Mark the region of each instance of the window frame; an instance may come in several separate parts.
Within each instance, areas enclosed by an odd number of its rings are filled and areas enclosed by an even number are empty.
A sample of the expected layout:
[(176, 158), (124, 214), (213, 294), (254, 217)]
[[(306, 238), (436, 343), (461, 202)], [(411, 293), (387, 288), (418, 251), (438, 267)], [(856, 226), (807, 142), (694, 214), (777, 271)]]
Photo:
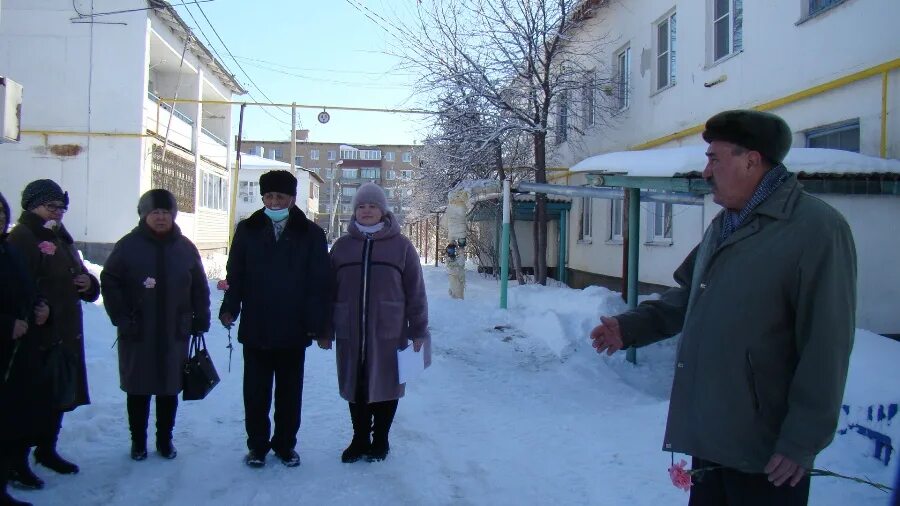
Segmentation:
[(408, 151), (404, 152), (403, 151), (402, 160), (403, 162), (408, 163), (412, 163), (412, 152)]
[[(622, 243), (624, 240), (624, 199), (610, 199), (609, 218), (609, 230), (608, 241), (614, 243)], [(618, 220), (616, 215), (618, 210)]]
[(328, 150), (327, 153), (327, 159), (328, 161), (332, 161), (336, 160), (337, 154), (335, 150)]
[(309, 155), (311, 160), (319, 160), (320, 158), (320, 154), (319, 149), (310, 149)]
[[(653, 47), (654, 51), (653, 80), (654, 92), (660, 92), (676, 85), (676, 75), (677, 53), (676, 49), (677, 35), (677, 11), (673, 9), (663, 16), (653, 24)], [(666, 49), (664, 53), (660, 53), (660, 29), (663, 24), (666, 24)], [(666, 61), (666, 82), (660, 85), (660, 79), (663, 74), (660, 70), (660, 61)]]
[(856, 151), (845, 149), (842, 147), (836, 147), (826, 146), (826, 149), (835, 149), (859, 153), (861, 148), (861, 131), (859, 118), (843, 121), (820, 126), (804, 131), (805, 139), (805, 147), (809, 148), (815, 146), (811, 146), (811, 141), (818, 138), (823, 138), (831, 135), (838, 134), (855, 130), (857, 134), (856, 139)]
[[(710, 24), (708, 28), (709, 60), (711, 66), (734, 56), (743, 50), (743, 0), (726, 0), (728, 11), (716, 18), (716, 9), (720, 0), (709, 0), (708, 8)], [(719, 56), (718, 52), (718, 23), (727, 16), (727, 51)]]
[(341, 179), (358, 179), (358, 168), (341, 168)]
[(593, 199), (589, 197), (582, 197), (580, 209), (580, 217), (578, 233), (578, 242), (588, 244), (592, 243), (593, 233)]
[(631, 50), (630, 43), (616, 53), (616, 72), (617, 80), (616, 84), (617, 90), (617, 95), (616, 99), (619, 112), (627, 110), (631, 102), (631, 85), (630, 81), (631, 71)]
[(581, 93), (582, 93), (583, 117), (583, 127), (586, 129), (596, 124), (596, 110), (597, 94), (596, 83), (597, 81), (595, 69), (585, 72)]
[(567, 141), (569, 124), (569, 101), (568, 90), (563, 90), (558, 94), (556, 126), (556, 144), (558, 145)]
[(391, 151), (387, 151), (385, 152), (384, 153), (384, 160), (392, 162), (395, 161), (395, 152)]
[[(655, 245), (669, 245), (673, 244), (674, 235), (673, 231), (674, 217), (674, 204), (663, 202), (651, 202), (650, 207), (647, 211), (647, 239), (646, 244)], [(663, 226), (662, 233), (658, 235), (657, 230), (659, 224), (658, 215), (661, 208), (662, 210)]]

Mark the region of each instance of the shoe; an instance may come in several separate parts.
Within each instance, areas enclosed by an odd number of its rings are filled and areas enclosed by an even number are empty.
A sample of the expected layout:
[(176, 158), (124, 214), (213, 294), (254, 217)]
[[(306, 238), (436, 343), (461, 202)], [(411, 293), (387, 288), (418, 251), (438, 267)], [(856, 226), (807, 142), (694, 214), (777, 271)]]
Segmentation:
[(141, 442), (133, 441), (132, 443), (130, 455), (131, 459), (137, 461), (142, 461), (146, 459), (148, 455), (146, 444), (146, 442)]
[(80, 470), (77, 465), (61, 457), (54, 448), (45, 449), (38, 447), (34, 452), (35, 461), (43, 466), (60, 474), (77, 474)]
[(275, 454), (282, 462), (286, 467), (296, 467), (300, 465), (300, 460), (299, 456), (295, 450), (292, 449), (287, 451), (282, 452), (276, 451)]
[(389, 442), (387, 438), (381, 438), (375, 437), (373, 441), (366, 459), (369, 462), (376, 462), (385, 460), (390, 450)]
[(157, 444), (157, 452), (164, 458), (170, 460), (175, 459), (177, 455), (177, 451), (170, 440), (165, 440), (159, 441), (158, 439)]
[(342, 452), (341, 459), (342, 463), (351, 463), (356, 462), (369, 454), (370, 450), (370, 445), (369, 440), (354, 436), (349, 446)]
[(8, 482), (17, 488), (35, 490), (44, 488), (44, 481), (34, 473), (28, 466), (21, 469), (10, 469), (8, 472)]
[(244, 461), (247, 466), (254, 468), (260, 468), (265, 466), (265, 461), (266, 459), (265, 454), (256, 452), (252, 450), (245, 456)]
[(9, 495), (4, 489), (0, 494), (0, 506), (32, 506), (32, 503), (27, 502), (18, 500)]

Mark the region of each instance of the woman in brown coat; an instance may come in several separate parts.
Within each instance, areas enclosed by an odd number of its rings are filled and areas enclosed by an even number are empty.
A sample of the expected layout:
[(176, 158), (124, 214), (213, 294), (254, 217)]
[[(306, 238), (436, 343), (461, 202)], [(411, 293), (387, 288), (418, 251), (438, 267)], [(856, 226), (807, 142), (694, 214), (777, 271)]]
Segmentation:
[(411, 242), (400, 233), (400, 224), (388, 209), (384, 191), (374, 183), (367, 183), (359, 188), (353, 200), (354, 215), (351, 221), (348, 234), (338, 239), (331, 249), (331, 267), (335, 278), (332, 332), (318, 342), (321, 348), (330, 348), (332, 337), (336, 338), (337, 371), (341, 396), (348, 401), (354, 433), (351, 443), (342, 455), (342, 463), (354, 462), (366, 455), (369, 462), (383, 460), (389, 452), (388, 434), (400, 399), (404, 394), (404, 385), (399, 382), (397, 352), (412, 343), (417, 353), (424, 347), (425, 366), (430, 365), (430, 339), (426, 296), (419, 256)]
[(53, 180), (44, 179), (31, 182), (23, 190), (21, 203), (23, 211), (19, 217), (17, 226), (10, 232), (8, 240), (24, 258), (30, 275), (36, 282), (38, 293), (47, 300), (53, 315), (48, 324), (34, 330), (38, 346), (48, 354), (64, 355), (67, 362), (74, 367), (74, 385), (64, 385), (68, 389), (73, 389), (74, 395), (56, 406), (50, 419), (45, 421), (35, 452), (35, 461), (50, 469), (61, 474), (73, 474), (79, 471), (78, 466), (59, 456), (56, 447), (64, 413), (89, 402), (83, 338), (83, 320), (81, 302), (96, 302), (100, 292), (98, 280), (87, 271), (73, 245), (73, 239), (61, 222), (70, 202), (68, 196)]

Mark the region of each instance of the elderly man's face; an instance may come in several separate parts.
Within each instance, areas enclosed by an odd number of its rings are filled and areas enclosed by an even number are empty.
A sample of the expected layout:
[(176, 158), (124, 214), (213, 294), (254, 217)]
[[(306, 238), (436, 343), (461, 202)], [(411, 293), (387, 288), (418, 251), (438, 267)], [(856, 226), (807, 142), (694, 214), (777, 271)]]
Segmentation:
[(269, 192), (264, 194), (262, 198), (263, 200), (264, 206), (272, 210), (276, 210), (288, 208), (293, 206), (295, 201), (295, 197), (290, 195), (278, 192)]
[(715, 202), (728, 209), (739, 210), (747, 203), (767, 170), (762, 161), (761, 155), (757, 152), (748, 150), (734, 144), (722, 141), (713, 141), (709, 145), (706, 153), (708, 160), (703, 176), (711, 185)]

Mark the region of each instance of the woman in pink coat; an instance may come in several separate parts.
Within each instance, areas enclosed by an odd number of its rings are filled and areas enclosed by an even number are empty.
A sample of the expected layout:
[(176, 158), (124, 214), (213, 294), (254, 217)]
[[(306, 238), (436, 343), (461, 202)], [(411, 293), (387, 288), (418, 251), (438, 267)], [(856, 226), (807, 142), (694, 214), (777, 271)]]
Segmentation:
[(384, 189), (373, 183), (366, 183), (359, 188), (353, 200), (354, 215), (349, 226), (349, 233), (336, 241), (331, 250), (331, 266), (334, 279), (332, 330), (318, 342), (323, 349), (331, 348), (331, 339), (336, 338), (336, 355), (340, 395), (348, 401), (354, 434), (351, 443), (342, 454), (342, 463), (355, 462), (365, 456), (369, 462), (384, 460), (389, 452), (388, 435), (399, 400), (404, 394), (404, 385), (398, 381), (397, 351), (412, 344), (416, 352), (423, 351), (426, 368), (430, 363), (430, 339), (426, 296), (419, 256), (409, 239), (402, 235), (398, 221), (388, 209)]

